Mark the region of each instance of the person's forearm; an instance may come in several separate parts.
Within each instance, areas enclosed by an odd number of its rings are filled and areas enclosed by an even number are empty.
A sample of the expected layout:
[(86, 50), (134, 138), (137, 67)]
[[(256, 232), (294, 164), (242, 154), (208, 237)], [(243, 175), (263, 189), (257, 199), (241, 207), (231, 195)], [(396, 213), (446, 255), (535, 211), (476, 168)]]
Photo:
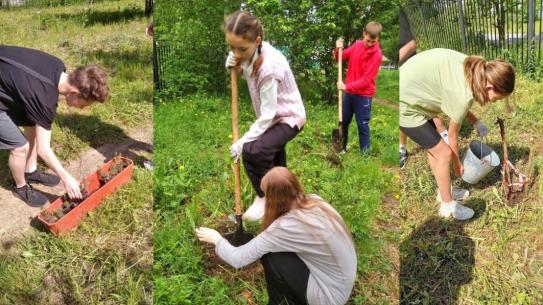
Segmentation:
[(399, 56), (399, 62), (402, 63), (404, 62), (406, 58), (407, 58), (411, 55), (416, 51), (416, 44), (415, 40), (411, 40), (405, 45), (401, 48), (400, 47)]
[(261, 136), (272, 124), (274, 118), (277, 112), (277, 98), (278, 84), (275, 79), (270, 79), (263, 84), (260, 91), (261, 109), (260, 107), (261, 116), (252, 124), (250, 128), (243, 136), (240, 140), (244, 143), (250, 142), (255, 140)]
[(453, 153), (453, 160), (459, 161), (459, 155), (460, 157), (458, 143), (458, 138), (454, 136), (451, 136), (450, 132), (449, 135), (449, 140), (448, 138), (449, 145)]
[(52, 170), (63, 180), (65, 179), (65, 178), (68, 174), (50, 147), (38, 147), (38, 154), (41, 159), (45, 162), (48, 167)]
[(448, 130), (449, 135), (448, 139), (449, 143), (449, 145), (453, 153), (452, 161), (459, 162), (459, 155), (460, 157), (458, 144), (459, 130), (459, 125), (451, 121), (449, 125), (449, 132)]

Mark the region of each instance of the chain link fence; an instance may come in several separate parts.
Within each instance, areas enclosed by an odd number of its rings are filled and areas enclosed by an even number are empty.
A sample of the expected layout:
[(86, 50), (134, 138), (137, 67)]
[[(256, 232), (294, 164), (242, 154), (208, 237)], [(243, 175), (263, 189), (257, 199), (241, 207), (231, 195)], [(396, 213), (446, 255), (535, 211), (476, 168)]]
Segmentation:
[(154, 81), (155, 89), (159, 91), (165, 88), (165, 83), (161, 76), (164, 75), (165, 63), (171, 54), (173, 49), (169, 43), (162, 41), (153, 40), (153, 77)]
[(504, 58), (525, 69), (536, 67), (541, 68), (543, 60), (542, 55), (543, 27), (543, 0), (435, 0), (431, 1), (419, 0), (407, 0), (403, 4), (418, 45), (423, 49), (441, 47), (453, 49), (468, 54), (479, 54), (489, 59), (498, 58)]

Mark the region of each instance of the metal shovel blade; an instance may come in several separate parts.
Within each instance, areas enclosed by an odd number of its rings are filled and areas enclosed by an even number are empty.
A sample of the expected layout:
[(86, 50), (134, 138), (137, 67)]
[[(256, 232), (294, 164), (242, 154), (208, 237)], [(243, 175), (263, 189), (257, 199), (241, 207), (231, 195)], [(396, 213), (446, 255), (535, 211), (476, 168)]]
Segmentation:
[(343, 144), (344, 140), (343, 137), (343, 131), (341, 127), (341, 121), (339, 124), (339, 128), (335, 129), (333, 129), (332, 134), (332, 141), (333, 147), (336, 152), (340, 152), (343, 148)]
[(237, 247), (245, 244), (254, 238), (254, 235), (250, 233), (246, 232), (244, 232), (242, 220), (242, 215), (236, 215), (236, 231), (232, 233), (225, 234), (225, 239), (227, 239), (233, 246)]

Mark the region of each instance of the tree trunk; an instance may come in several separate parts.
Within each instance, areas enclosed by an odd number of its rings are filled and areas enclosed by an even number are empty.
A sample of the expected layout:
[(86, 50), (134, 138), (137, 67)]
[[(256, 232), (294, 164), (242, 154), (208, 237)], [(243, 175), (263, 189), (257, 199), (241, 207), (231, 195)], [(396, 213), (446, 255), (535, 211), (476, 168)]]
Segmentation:
[(498, 31), (499, 47), (504, 49), (505, 45), (506, 33), (505, 29), (506, 23), (506, 18), (505, 5), (504, 0), (499, 0), (494, 2), (494, 6), (496, 13), (497, 17), (495, 25)]

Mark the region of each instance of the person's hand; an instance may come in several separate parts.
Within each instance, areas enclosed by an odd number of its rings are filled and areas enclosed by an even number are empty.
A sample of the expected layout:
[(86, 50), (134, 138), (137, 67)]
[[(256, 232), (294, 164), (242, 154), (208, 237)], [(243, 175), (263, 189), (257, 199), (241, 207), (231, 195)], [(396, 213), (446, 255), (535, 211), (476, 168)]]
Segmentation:
[(345, 85), (342, 81), (338, 81), (337, 84), (337, 89), (340, 90), (345, 91), (346, 86)]
[(478, 136), (481, 137), (485, 137), (488, 135), (489, 131), (488, 127), (479, 120), (478, 119), (475, 123), (475, 128), (476, 126)]
[(154, 34), (154, 29), (153, 22), (152, 22), (150, 23), (149, 23), (145, 29), (145, 34), (150, 37), (152, 37)]
[(238, 163), (242, 153), (243, 146), (243, 142), (242, 142), (239, 140), (238, 140), (229, 148), (230, 152), (231, 155), (234, 160), (235, 163)]
[(464, 169), (464, 168), (460, 160), (457, 158), (453, 163), (453, 168), (454, 172), (457, 177), (461, 177), (463, 175)]
[(222, 235), (217, 231), (216, 230), (204, 227), (200, 227), (196, 229), (196, 233), (199, 240), (202, 241), (216, 245), (221, 238), (222, 240)]
[(71, 200), (72, 199), (82, 199), (82, 195), (80, 189), (80, 183), (75, 178), (68, 174), (63, 180), (63, 183), (65, 187), (67, 193)]
[(340, 39), (336, 40), (336, 48), (344, 48), (344, 39), (342, 38), (338, 38)]
[(230, 69), (230, 68), (238, 66), (237, 65), (237, 60), (233, 52), (231, 50), (228, 54), (225, 65), (226, 69)]

